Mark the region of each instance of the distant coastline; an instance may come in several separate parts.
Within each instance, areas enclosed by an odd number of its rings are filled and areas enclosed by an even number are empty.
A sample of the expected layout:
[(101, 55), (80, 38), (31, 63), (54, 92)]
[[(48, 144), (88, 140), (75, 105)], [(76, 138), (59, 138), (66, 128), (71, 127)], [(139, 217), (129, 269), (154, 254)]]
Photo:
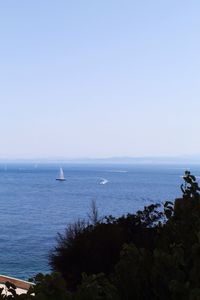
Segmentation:
[(62, 157), (50, 158), (14, 158), (0, 158), (0, 164), (11, 163), (33, 163), (38, 164), (42, 163), (43, 164), (47, 163), (56, 164), (112, 164), (170, 164), (200, 164), (200, 155), (187, 155), (185, 156), (177, 156), (169, 157), (165, 156), (161, 157), (152, 156), (142, 157), (118, 157), (96, 158), (66, 158)]

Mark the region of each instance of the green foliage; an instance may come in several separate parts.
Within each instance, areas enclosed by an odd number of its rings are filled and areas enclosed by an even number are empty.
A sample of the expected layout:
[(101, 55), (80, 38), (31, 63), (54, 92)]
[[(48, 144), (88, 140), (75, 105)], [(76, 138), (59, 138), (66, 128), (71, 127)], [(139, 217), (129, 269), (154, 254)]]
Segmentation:
[(170, 201), (166, 201), (164, 205), (164, 213), (167, 219), (170, 219), (174, 214), (174, 206), (172, 202)]
[(43, 275), (41, 273), (35, 276), (34, 281), (35, 285), (32, 290), (31, 288), (31, 293), (33, 292), (35, 295), (36, 300), (53, 300), (57, 299), (62, 300), (68, 300), (70, 299), (70, 295), (67, 291), (65, 282), (61, 275), (59, 273), (55, 273)]
[[(118, 290), (118, 294), (120, 295), (120, 299), (128, 300), (129, 299), (149, 299), (151, 291), (150, 290), (150, 284), (147, 279), (149, 278), (150, 268), (151, 270), (152, 262), (150, 252), (144, 249), (139, 249), (133, 244), (125, 244), (121, 253), (121, 257), (120, 261), (116, 264), (115, 272), (113, 275), (113, 280)], [(142, 298), (145, 296), (146, 294), (146, 298)]]
[(88, 276), (84, 273), (82, 275), (82, 283), (78, 288), (77, 292), (75, 295), (75, 299), (78, 300), (116, 300), (120, 299), (118, 295), (118, 292), (116, 288), (106, 277), (103, 273), (100, 273), (96, 275), (95, 274)]
[(191, 175), (190, 171), (185, 171), (185, 174), (183, 178), (185, 182), (186, 183), (181, 185), (181, 189), (183, 193), (183, 197), (188, 198), (194, 198), (199, 197), (199, 195), (200, 187), (199, 187), (197, 182), (196, 181), (196, 177), (193, 175)]
[(139, 225), (143, 225), (145, 227), (152, 227), (156, 226), (158, 221), (162, 220), (163, 214), (164, 213), (158, 210), (158, 209), (160, 206), (160, 204), (152, 204), (148, 206), (145, 206), (143, 211), (138, 211), (136, 214), (136, 218), (138, 218), (138, 223)]
[(76, 289), (77, 285), (81, 283), (81, 276), (83, 272), (87, 273), (89, 275), (100, 273), (109, 274), (113, 272), (115, 265), (119, 260), (120, 256), (120, 252), (124, 243), (133, 243), (138, 247), (143, 247), (149, 249), (153, 249), (158, 225), (164, 217), (164, 213), (159, 210), (159, 204), (152, 205), (145, 207), (143, 211), (139, 211), (135, 214), (129, 214), (116, 219), (112, 217), (106, 218), (102, 221), (97, 222), (93, 225), (91, 225), (86, 222), (83, 223), (84, 226), (80, 226), (82, 223), (71, 225), (66, 231), (64, 235), (59, 235), (57, 245), (50, 257), (50, 263), (54, 271), (60, 272), (66, 281), (68, 288), (72, 291)]

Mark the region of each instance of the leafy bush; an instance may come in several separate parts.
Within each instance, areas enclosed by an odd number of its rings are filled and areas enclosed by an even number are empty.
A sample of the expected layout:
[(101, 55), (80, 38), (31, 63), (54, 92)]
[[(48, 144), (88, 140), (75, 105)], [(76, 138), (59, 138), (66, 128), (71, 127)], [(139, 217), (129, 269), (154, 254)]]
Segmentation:
[(58, 244), (50, 256), (50, 264), (54, 271), (61, 273), (67, 284), (67, 287), (71, 290), (75, 290), (78, 284), (80, 284), (83, 271), (89, 275), (100, 273), (109, 274), (114, 271), (115, 264), (119, 261), (120, 256), (120, 252), (124, 243), (129, 243), (133, 242), (137, 247), (141, 247), (152, 250), (154, 248), (155, 238), (157, 234), (157, 227), (161, 227), (159, 222), (163, 219), (164, 213), (158, 210), (159, 205), (149, 205), (151, 206), (145, 207), (143, 211), (139, 211), (135, 214), (130, 214), (117, 218), (111, 216), (103, 220), (92, 225), (86, 222), (80, 221), (68, 227), (64, 235), (58, 235)]

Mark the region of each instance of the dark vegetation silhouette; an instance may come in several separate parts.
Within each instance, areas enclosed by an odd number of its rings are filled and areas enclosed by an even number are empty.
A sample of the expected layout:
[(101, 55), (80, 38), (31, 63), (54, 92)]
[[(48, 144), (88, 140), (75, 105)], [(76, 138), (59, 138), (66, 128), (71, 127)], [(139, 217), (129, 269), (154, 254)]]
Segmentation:
[(144, 300), (200, 300), (200, 189), (195, 177), (187, 170), (183, 178), (185, 183), (181, 185), (182, 197), (177, 199), (173, 203), (168, 201), (161, 207), (157, 204), (148, 206), (142, 211), (117, 218), (110, 216), (100, 220), (94, 202), (91, 210), (92, 214), (88, 221), (79, 220), (68, 227), (63, 235), (58, 235), (58, 241), (50, 256), (50, 264), (54, 273), (46, 275), (39, 274), (34, 278), (35, 286), (30, 290), (28, 295), (16, 296), (13, 291), (13, 296), (1, 299), (70, 300)]
[(106, 218), (100, 222), (96, 222), (93, 224), (89, 224), (86, 222), (80, 220), (67, 228), (64, 235), (59, 235), (57, 240), (58, 244), (50, 256), (50, 264), (53, 270), (61, 273), (66, 281), (67, 285), (70, 290), (75, 290), (78, 284), (80, 284), (83, 272), (87, 273), (88, 275), (102, 272), (106, 274), (109, 274), (114, 271), (115, 264), (120, 260), (120, 253), (123, 244), (128, 243), (128, 244), (133, 243), (139, 248), (143, 248), (151, 250), (155, 247), (155, 241), (157, 229), (156, 224), (163, 218), (163, 213), (158, 210), (159, 205), (152, 205), (145, 207), (143, 211), (139, 211), (135, 214), (130, 214), (117, 218), (111, 216)]

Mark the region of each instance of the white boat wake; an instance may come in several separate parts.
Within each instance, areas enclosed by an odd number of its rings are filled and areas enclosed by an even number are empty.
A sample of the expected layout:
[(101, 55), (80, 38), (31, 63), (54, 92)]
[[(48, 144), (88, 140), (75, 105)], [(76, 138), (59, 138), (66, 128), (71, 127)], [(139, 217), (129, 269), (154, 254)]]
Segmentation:
[(129, 171), (125, 170), (110, 170), (107, 172), (118, 173), (127, 173)]
[(101, 180), (99, 184), (104, 185), (108, 183), (108, 180), (104, 178), (101, 178)]

